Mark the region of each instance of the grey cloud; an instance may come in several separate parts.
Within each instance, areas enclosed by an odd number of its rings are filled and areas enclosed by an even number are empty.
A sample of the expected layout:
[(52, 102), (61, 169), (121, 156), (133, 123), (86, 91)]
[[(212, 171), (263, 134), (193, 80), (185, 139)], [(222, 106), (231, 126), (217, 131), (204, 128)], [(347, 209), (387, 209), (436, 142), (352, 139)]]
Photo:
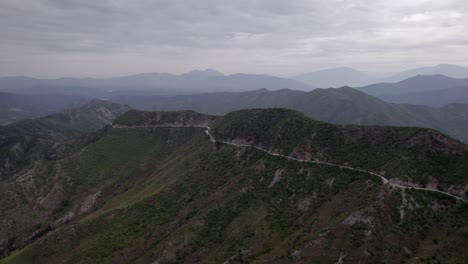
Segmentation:
[(431, 54), (431, 61), (466, 64), (468, 51), (468, 36), (462, 32), (468, 32), (468, 4), (463, 0), (432, 1), (426, 0), (331, 0), (327, 1), (313, 0), (286, 1), (282, 0), (206, 0), (202, 1), (164, 0), (145, 0), (137, 1), (115, 0), (42, 0), (38, 1), (18, 0), (2, 0), (0, 4), (0, 68), (0, 75), (12, 75), (17, 74), (43, 76), (91, 76), (128, 74), (137, 72), (160, 71), (178, 72), (196, 68), (214, 68), (227, 72), (252, 72), (284, 75), (328, 67), (343, 66), (353, 66), (369, 69), (390, 70), (423, 65), (429, 61), (419, 54)]

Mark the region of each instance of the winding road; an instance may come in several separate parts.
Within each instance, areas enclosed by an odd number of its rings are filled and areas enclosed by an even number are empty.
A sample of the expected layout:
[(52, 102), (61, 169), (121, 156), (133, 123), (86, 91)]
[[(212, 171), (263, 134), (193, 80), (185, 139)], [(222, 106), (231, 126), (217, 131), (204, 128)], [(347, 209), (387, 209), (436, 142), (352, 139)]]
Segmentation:
[(217, 140), (210, 132), (212, 128), (208, 126), (196, 125), (150, 125), (136, 126), (114, 125), (112, 123), (111, 127), (114, 128), (174, 128), (181, 127), (204, 128), (207, 135), (212, 143), (219, 143), (238, 147), (253, 148), (266, 153), (272, 156), (282, 157), (291, 160), (299, 162), (309, 163), (330, 166), (348, 170), (355, 171), (371, 175), (380, 178), (383, 184), (388, 184), (388, 185), (396, 188), (405, 189), (417, 190), (430, 192), (434, 192), (449, 196), (456, 199), (465, 202), (467, 201), (463, 198), (450, 193), (438, 190), (428, 188), (407, 186), (402, 185), (390, 182), (387, 178), (380, 174), (362, 169), (322, 161), (314, 160), (308, 160), (300, 159), (272, 152), (264, 148), (258, 146), (246, 144), (240, 144), (221, 140)]

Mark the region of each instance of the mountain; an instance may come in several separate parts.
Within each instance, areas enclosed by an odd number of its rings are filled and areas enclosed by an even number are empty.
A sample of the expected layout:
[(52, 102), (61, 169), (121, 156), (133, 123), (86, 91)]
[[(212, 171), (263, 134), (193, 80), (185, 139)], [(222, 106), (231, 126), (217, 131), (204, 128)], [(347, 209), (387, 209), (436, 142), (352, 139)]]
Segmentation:
[[(371, 263), (430, 260), (448, 263), (461, 263), (468, 257), (466, 252), (453, 245), (465, 245), (468, 210), (465, 202), (449, 195), (466, 195), (468, 146), (431, 129), (334, 125), (309, 119), (299, 112), (282, 109), (254, 109), (234, 112), (223, 116), (209, 116), (189, 111), (173, 112), (153, 112), (130, 111), (97, 133), (95, 140), (63, 159), (39, 164), (35, 167), (0, 183), (2, 251), (5, 255), (17, 249), (0, 263), (286, 263), (293, 262), (316, 263), (355, 262), (363, 261)], [(376, 175), (385, 175), (386, 183)]]
[(468, 79), (461, 79), (453, 78), (442, 75), (420, 75), (395, 83), (379, 83), (357, 88), (365, 93), (373, 95), (388, 102), (424, 105), (440, 107), (448, 104), (457, 103), (468, 103)]
[(369, 74), (358, 71), (351, 68), (343, 67), (339, 68), (329, 69), (306, 73), (302, 74), (292, 77), (293, 79), (307, 83), (315, 87), (326, 88), (334, 87), (351, 86), (361, 86), (369, 84), (375, 82), (377, 78)]
[(379, 83), (357, 88), (358, 89), (364, 92), (372, 95), (397, 94), (404, 94), (416, 92), (422, 92), (440, 90), (458, 87), (468, 87), (468, 79), (458, 79), (449, 77), (442, 75), (420, 75), (418, 76), (412, 77), (396, 83)]
[(449, 88), (438, 90), (424, 91), (420, 92), (416, 92), (392, 94), (380, 94), (376, 96), (385, 101), (390, 102), (404, 104), (424, 105), (436, 107), (440, 107), (451, 104), (455, 104), (468, 103), (468, 86), (463, 87), (457, 87)]
[(70, 109), (35, 120), (31, 120), (30, 122), (38, 122), (46, 126), (63, 131), (68, 134), (78, 134), (91, 132), (99, 130), (104, 126), (111, 123), (118, 117), (124, 113), (130, 110), (130, 106), (117, 104), (110, 102), (97, 99), (93, 99), (79, 108)]
[(461, 140), (468, 141), (468, 132), (465, 128), (468, 104), (461, 105), (453, 111), (448, 111), (444, 108), (436, 108), (421, 106), (403, 105), (388, 103), (352, 88), (344, 87), (333, 89), (318, 89), (308, 92), (283, 89), (275, 91), (270, 91), (263, 89), (248, 92), (230, 93), (211, 93), (186, 96), (163, 97), (153, 96), (123, 96), (112, 98), (112, 101), (129, 105), (137, 109), (148, 110), (183, 110), (187, 109), (210, 114), (224, 114), (236, 110), (251, 108), (261, 108), (282, 107), (297, 110), (314, 119), (340, 124), (380, 125), (430, 127), (447, 133)]
[[(207, 82), (199, 84), (200, 90), (204, 91), (213, 92), (220, 91), (248, 91), (262, 88), (266, 88), (272, 90), (276, 90), (288, 88), (289, 89), (309, 91), (315, 89), (308, 85), (298, 81), (289, 79), (281, 78), (267, 75), (247, 74), (240, 73), (222, 77), (217, 77), (207, 80)], [(202, 90), (202, 87), (206, 87), (205, 90)]]
[(0, 92), (0, 125), (4, 125), (28, 118), (36, 118), (57, 112), (69, 108), (77, 107), (85, 103), (90, 100), (89, 97), (74, 95), (41, 94), (27, 95), (4, 93)]
[(75, 78), (39, 79), (21, 76), (0, 78), (0, 91), (4, 92), (30, 94), (46, 93), (53, 94), (80, 94), (105, 99), (118, 95), (170, 95), (191, 94), (207, 92), (225, 92), (246, 91), (264, 88), (271, 90), (288, 89), (309, 91), (317, 87), (325, 88), (347, 86), (359, 87), (375, 83), (393, 83), (420, 75), (444, 75), (454, 78), (468, 78), (468, 68), (455, 65), (441, 64), (436, 66), (408, 70), (395, 74), (390, 77), (384, 77), (392, 74), (385, 73), (362, 72), (351, 68), (343, 67), (310, 72), (288, 78), (282, 78), (268, 75), (250, 74), (242, 73), (227, 75), (211, 69), (201, 70), (194, 70), (183, 74), (155, 73), (146, 73), (109, 78)]
[(443, 75), (454, 78), (468, 78), (468, 68), (456, 65), (450, 64), (438, 64), (440, 65), (419, 68), (411, 69), (397, 73), (387, 78), (382, 79), (380, 82), (397, 82), (419, 75)]
[(348, 86), (357, 87), (370, 85), (374, 83), (393, 83), (400, 82), (407, 79), (422, 75), (442, 75), (454, 78), (468, 78), (468, 68), (456, 65), (448, 64), (440, 64), (435, 66), (412, 69), (407, 70), (392, 74), (390, 73), (376, 73), (362, 72), (351, 68), (345, 67), (322, 70), (306, 73), (291, 77), (294, 79), (298, 80), (316, 87), (324, 88)]
[(7, 126), (0, 127), (0, 178), (7, 178), (25, 168), (31, 165), (37, 160), (46, 157), (50, 159), (56, 158), (55, 154), (63, 150), (68, 145), (79, 144), (74, 141), (74, 137), (96, 131), (110, 123), (119, 116), (130, 109), (129, 107), (95, 99), (78, 108), (68, 110), (37, 119), (25, 120), (11, 124)]
[(191, 94), (204, 92), (227, 91), (244, 91), (263, 88), (274, 90), (286, 88), (304, 90), (312, 90), (312, 87), (299, 81), (266, 75), (244, 74), (223, 75), (223, 74), (213, 70), (196, 71), (198, 70), (179, 75), (163, 73), (147, 73), (120, 77), (99, 79), (93, 78), (85, 78), (37, 79), (22, 77), (10, 77), (0, 78), (0, 91), (26, 94), (35, 93), (78, 94), (102, 98), (106, 98), (117, 95), (147, 95), (151, 94), (166, 95)]
[(196, 76), (207, 77), (220, 76), (224, 76), (224, 74), (215, 70), (211, 69), (208, 69), (204, 70), (194, 70), (184, 74), (181, 75), (184, 76)]

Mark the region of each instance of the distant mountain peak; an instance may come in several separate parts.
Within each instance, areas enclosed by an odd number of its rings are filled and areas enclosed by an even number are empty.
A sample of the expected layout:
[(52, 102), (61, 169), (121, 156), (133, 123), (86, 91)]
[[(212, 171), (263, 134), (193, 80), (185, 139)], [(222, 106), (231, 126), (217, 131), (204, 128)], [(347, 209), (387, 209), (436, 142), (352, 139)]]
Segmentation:
[(381, 81), (386, 82), (394, 83), (419, 75), (444, 75), (448, 77), (457, 78), (468, 78), (468, 68), (461, 66), (453, 64), (439, 64), (437, 65), (405, 70), (383, 80)]
[(427, 82), (443, 82), (443, 85), (442, 83), (438, 89), (437, 85), (434, 90), (441, 89), (450, 88), (450, 86), (452, 86), (454, 82), (466, 82), (466, 77), (465, 79), (461, 78), (455, 78), (451, 77), (441, 74), (418, 74), (414, 76), (401, 81), (396, 83), (406, 83), (423, 82), (419, 85), (431, 85)]
[(352, 86), (359, 86), (372, 83), (375, 78), (368, 74), (352, 68), (346, 67), (340, 67), (336, 68), (333, 68), (310, 72), (295, 76), (294, 79), (307, 83), (314, 86), (323, 88), (336, 87), (340, 87), (345, 85)]
[(418, 74), (414, 76), (404, 80), (402, 81), (406, 81), (416, 79), (453, 79), (450, 77), (446, 76), (442, 74)]
[(224, 74), (218, 71), (211, 69), (207, 69), (203, 70), (193, 70), (182, 75), (190, 75), (207, 76), (223, 76)]

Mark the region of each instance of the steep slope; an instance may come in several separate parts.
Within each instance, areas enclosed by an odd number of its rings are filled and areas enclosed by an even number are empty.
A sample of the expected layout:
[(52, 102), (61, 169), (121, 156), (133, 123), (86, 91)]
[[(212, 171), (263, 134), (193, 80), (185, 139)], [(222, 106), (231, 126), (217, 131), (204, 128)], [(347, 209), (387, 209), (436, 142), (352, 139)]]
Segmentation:
[(0, 93), (0, 125), (4, 125), (28, 118), (35, 118), (61, 111), (68, 108), (77, 107), (89, 101), (88, 97), (73, 95), (41, 94), (31, 95), (25, 95), (6, 93)]
[[(465, 180), (463, 175), (468, 171), (468, 146), (450, 138), (434, 130), (422, 128), (346, 125), (346, 126), (334, 125), (310, 120), (301, 113), (284, 109), (254, 109), (236, 111), (225, 116), (222, 122), (214, 127), (215, 137), (225, 141), (239, 141), (258, 146), (279, 154), (295, 157), (304, 157), (309, 160), (316, 160), (338, 164), (344, 164), (357, 168), (361, 168), (381, 173), (390, 178), (394, 177), (404, 181), (414, 181), (424, 185), (437, 182), (444, 183), (438, 188), (446, 189), (451, 188), (450, 184), (463, 184)], [(462, 194), (465, 187), (461, 186)]]
[[(21, 170), (0, 181), (0, 194), (3, 198), (0, 203), (1, 218), (0, 225), (0, 255), (7, 254), (16, 248), (20, 248), (56, 227), (86, 213), (94, 208), (98, 202), (106, 202), (110, 208), (132, 201), (153, 193), (165, 182), (173, 182), (174, 173), (183, 174), (186, 167), (184, 155), (191, 156), (190, 151), (183, 150), (190, 147), (184, 144), (201, 134), (204, 139), (203, 131), (187, 128), (176, 131), (167, 129), (158, 133), (150, 133), (143, 131), (129, 131), (114, 129), (107, 126), (99, 131), (73, 143), (81, 147), (66, 147), (67, 155), (61, 155), (61, 150), (43, 144), (28, 151), (35, 155), (34, 163), (29, 166), (23, 166)], [(183, 120), (182, 114), (169, 113), (162, 119), (168, 122)], [(163, 170), (172, 175), (164, 175), (157, 179), (145, 180), (153, 174), (153, 170)], [(40, 153), (47, 148), (48, 155), (60, 155), (55, 158), (41, 158)], [(130, 111), (126, 117), (122, 117), (121, 124), (133, 116), (134, 112)], [(155, 121), (158, 115), (149, 114), (149, 120)], [(9, 157), (2, 158), (2, 162), (11, 163)], [(183, 115), (189, 117), (193, 114), (188, 112)], [(187, 118), (187, 122), (198, 119)], [(171, 156), (171, 152), (177, 152), (176, 156)], [(132, 186), (137, 189), (131, 191)]]
[[(468, 208), (465, 203), (435, 192), (395, 188), (366, 173), (322, 164), (299, 162), (270, 154), (251, 147), (237, 146), (225, 143), (258, 145), (275, 152), (307, 158), (318, 158), (337, 163), (342, 162), (365, 169), (385, 170), (385, 174), (420, 183), (428, 176), (438, 177), (441, 189), (450, 185), (467, 186), (466, 169), (457, 165), (457, 160), (466, 161), (467, 146), (432, 130), (408, 128), (341, 126), (314, 121), (297, 112), (281, 109), (235, 111), (223, 117), (205, 116), (191, 112), (172, 113), (168, 112), (150, 113), (132, 111), (122, 116), (103, 132), (99, 138), (74, 155), (52, 166), (61, 166), (66, 172), (51, 174), (58, 179), (71, 179), (71, 189), (66, 192), (66, 204), (52, 214), (58, 219), (67, 219), (50, 224), (52, 231), (38, 238), (28, 246), (4, 259), (0, 263), (36, 262), (59, 263), (94, 262), (105, 263), (236, 263), (336, 262), (353, 263), (362, 260), (370, 263), (433, 260), (449, 263), (459, 263), (468, 257), (461, 249), (466, 243)], [(457, 173), (458, 177), (446, 177), (450, 172), (430, 173), (444, 165)], [(218, 143), (213, 144), (205, 133), (207, 123)], [(59, 204), (64, 198), (60, 197), (54, 202)]]
[(47, 126), (64, 131), (68, 134), (83, 133), (95, 131), (112, 122), (118, 117), (124, 113), (130, 110), (130, 107), (126, 105), (117, 104), (110, 102), (97, 99), (93, 99), (86, 104), (78, 108), (69, 109), (56, 114), (39, 119), (34, 120), (35, 122), (39, 122)]
[(129, 107), (98, 100), (92, 100), (92, 101), (78, 108), (69, 110), (37, 119), (25, 120), (6, 126), (0, 127), (0, 179), (6, 178), (20, 171), (25, 167), (30, 166), (36, 160), (44, 157), (53, 158), (70, 144), (77, 143), (72, 140), (76, 136), (95, 131), (110, 123), (117, 117), (129, 110)]
[(448, 112), (445, 108), (434, 108), (421, 106), (401, 105), (388, 103), (348, 87), (334, 89), (316, 89), (310, 92), (296, 91), (284, 89), (276, 91), (269, 91), (265, 89), (239, 93), (213, 93), (185, 96), (164, 97), (152, 96), (127, 96), (115, 97), (110, 100), (120, 103), (128, 104), (135, 108), (145, 110), (183, 110), (187, 109), (210, 114), (223, 114), (240, 109), (257, 108), (282, 107), (297, 110), (314, 119), (340, 124), (384, 125), (430, 127), (445, 132), (468, 143), (468, 131), (465, 127), (466, 121), (465, 112), (460, 106)]

